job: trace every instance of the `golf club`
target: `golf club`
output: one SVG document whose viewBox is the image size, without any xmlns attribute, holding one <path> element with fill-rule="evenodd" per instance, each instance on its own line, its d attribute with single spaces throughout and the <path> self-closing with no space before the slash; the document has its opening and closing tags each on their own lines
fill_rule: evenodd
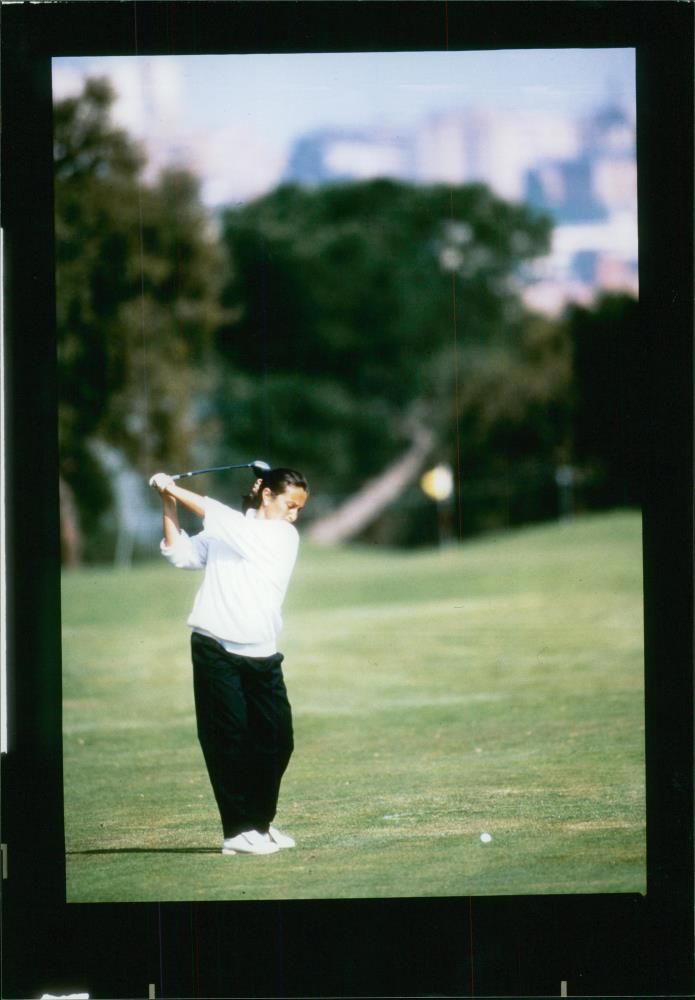
<svg viewBox="0 0 695 1000">
<path fill-rule="evenodd" d="M 269 464 L 261 460 L 255 460 L 251 462 L 218 467 L 207 468 L 189 471 L 170 476 L 172 480 L 178 480 L 206 473 L 225 471 L 237 469 L 251 468 L 257 473 L 269 472 L 271 468 Z"/>
</svg>

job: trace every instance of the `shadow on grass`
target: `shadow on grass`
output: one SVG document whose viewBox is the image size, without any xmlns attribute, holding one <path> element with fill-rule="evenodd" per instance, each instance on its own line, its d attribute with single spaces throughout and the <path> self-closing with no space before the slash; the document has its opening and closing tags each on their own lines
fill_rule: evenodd
<svg viewBox="0 0 695 1000">
<path fill-rule="evenodd" d="M 159 847 L 147 848 L 136 848 L 91 849 L 76 851 L 66 851 L 67 856 L 120 854 L 127 853 L 167 853 L 202 854 L 215 853 L 219 852 L 219 847 L 215 848 L 196 847 L 168 848 Z"/>
</svg>

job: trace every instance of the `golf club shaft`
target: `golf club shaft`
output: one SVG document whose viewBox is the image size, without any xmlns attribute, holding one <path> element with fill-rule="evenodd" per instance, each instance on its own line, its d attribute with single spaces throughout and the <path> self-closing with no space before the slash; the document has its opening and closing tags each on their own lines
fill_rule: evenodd
<svg viewBox="0 0 695 1000">
<path fill-rule="evenodd" d="M 237 469 L 251 468 L 255 470 L 266 471 L 270 468 L 267 463 L 258 462 L 244 463 L 232 465 L 199 469 L 177 474 L 170 476 L 174 480 L 178 480 L 207 473 L 226 471 Z"/>
</svg>

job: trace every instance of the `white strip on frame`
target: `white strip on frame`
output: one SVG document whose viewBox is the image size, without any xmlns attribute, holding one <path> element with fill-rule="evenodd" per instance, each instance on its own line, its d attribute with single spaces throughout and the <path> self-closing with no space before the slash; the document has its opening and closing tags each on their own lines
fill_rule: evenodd
<svg viewBox="0 0 695 1000">
<path fill-rule="evenodd" d="M 8 582 L 6 540 L 6 518 L 7 514 L 6 499 L 6 472 L 7 462 L 5 432 L 6 390 L 4 308 L 4 232 L 0 227 L 0 753 L 5 754 L 8 750 L 7 674 L 7 588 Z"/>
</svg>

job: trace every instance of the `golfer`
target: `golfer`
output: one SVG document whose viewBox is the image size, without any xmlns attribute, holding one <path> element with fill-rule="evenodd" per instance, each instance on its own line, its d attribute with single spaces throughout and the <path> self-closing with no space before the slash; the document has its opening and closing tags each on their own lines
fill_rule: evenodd
<svg viewBox="0 0 695 1000">
<path fill-rule="evenodd" d="M 269 854 L 296 845 L 294 840 L 271 825 L 275 816 L 281 780 L 293 750 L 292 716 L 281 668 L 283 656 L 277 649 L 277 638 L 282 626 L 281 607 L 297 557 L 299 538 L 294 523 L 308 499 L 308 484 L 301 474 L 288 468 L 275 468 L 257 478 L 244 502 L 244 513 L 183 488 L 165 473 L 157 473 L 149 482 L 159 491 L 163 504 L 162 554 L 177 568 L 205 571 L 189 617 L 197 731 L 223 827 L 222 854 Z M 178 503 L 203 519 L 202 531 L 190 537 L 180 526 L 177 511 Z"/>
</svg>

